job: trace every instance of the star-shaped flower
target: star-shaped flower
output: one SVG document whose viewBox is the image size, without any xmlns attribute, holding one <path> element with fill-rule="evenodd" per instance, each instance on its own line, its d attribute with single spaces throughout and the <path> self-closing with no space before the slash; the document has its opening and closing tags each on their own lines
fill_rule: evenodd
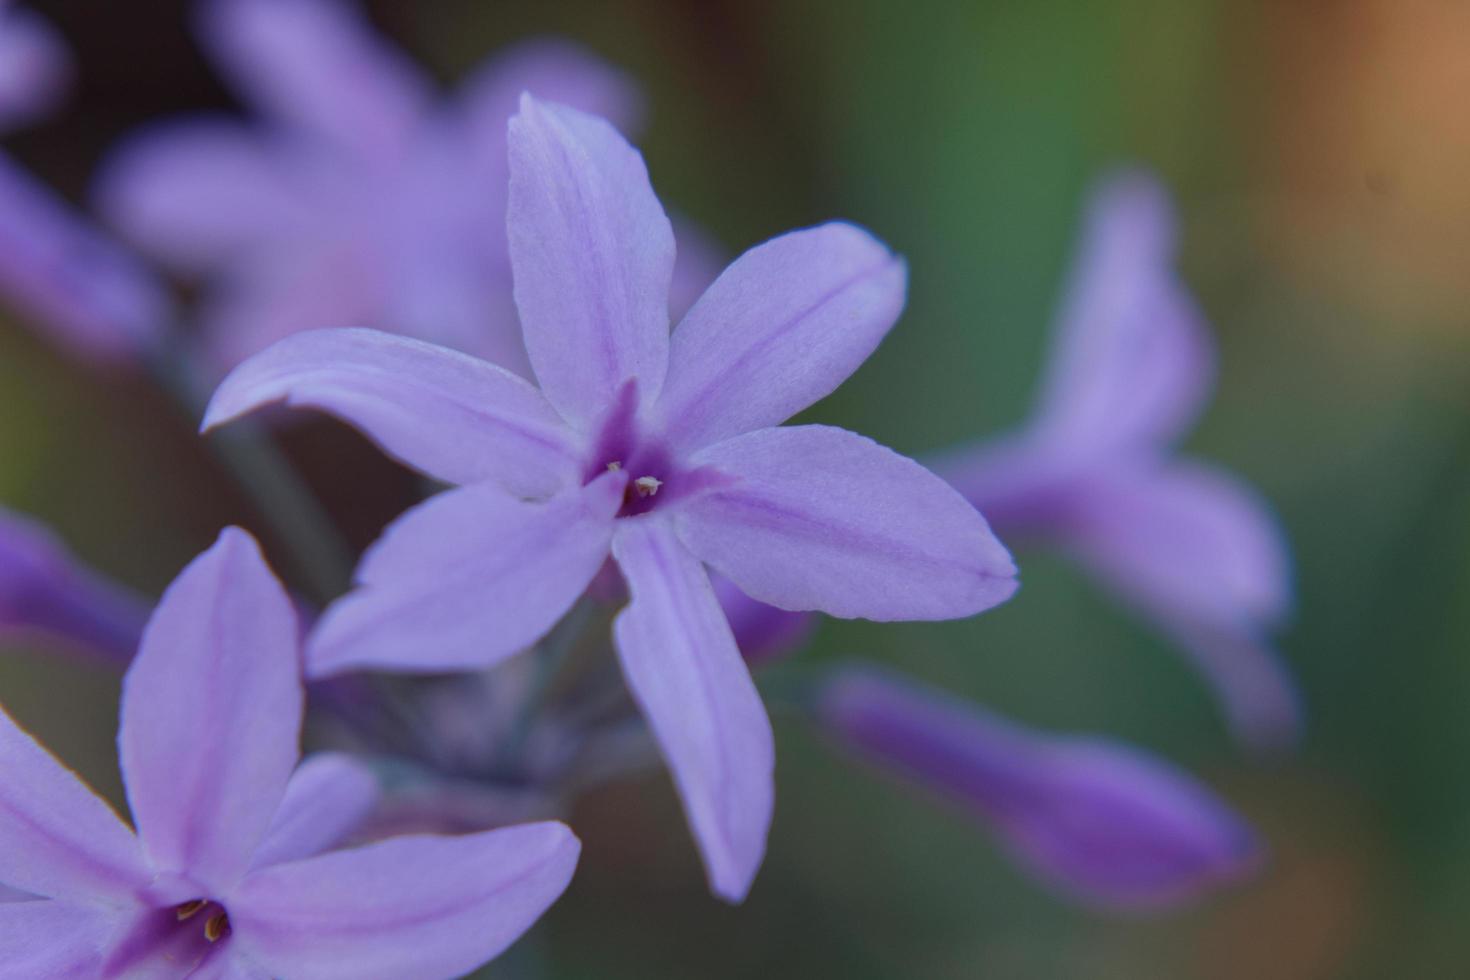
<svg viewBox="0 0 1470 980">
<path fill-rule="evenodd" d="M 770 725 L 705 572 L 706 563 L 750 597 L 779 608 L 885 620 L 971 616 L 1010 597 L 1016 586 L 1012 561 L 971 504 L 919 464 L 861 436 L 829 426 L 775 427 L 834 389 L 869 356 L 898 317 L 905 297 L 905 264 L 853 225 L 834 223 L 781 236 L 739 257 L 700 298 L 670 337 L 667 306 L 675 252 L 673 234 L 638 153 L 602 119 L 526 97 L 510 126 L 509 244 L 526 346 L 540 389 L 493 365 L 423 343 L 361 329 L 298 334 L 238 367 L 215 394 L 205 428 L 278 400 L 323 409 L 356 425 L 394 456 L 441 480 L 461 485 L 400 517 L 358 569 L 359 589 L 330 608 L 310 644 L 307 667 L 314 675 L 362 667 L 424 671 L 465 669 L 489 664 L 532 645 L 570 608 L 611 554 L 633 596 L 614 626 L 623 672 L 673 771 L 716 893 L 743 898 L 761 859 L 773 801 Z"/>
<path fill-rule="evenodd" d="M 1252 742 L 1271 743 L 1292 739 L 1300 723 L 1295 685 L 1267 642 L 1267 634 L 1290 607 L 1289 560 L 1282 535 L 1261 498 L 1236 478 L 1214 467 L 1174 457 L 1171 446 L 1196 419 L 1208 398 L 1215 356 L 1206 326 L 1174 270 L 1175 222 L 1165 191 L 1143 174 L 1129 173 L 1102 184 L 1093 202 L 1061 315 L 1049 373 L 1033 420 L 1018 433 L 955 453 L 935 467 L 981 508 L 1007 542 L 1031 538 L 1062 548 L 1186 649 L 1215 688 L 1237 733 Z"/>
<path fill-rule="evenodd" d="M 166 590 L 125 680 L 118 740 L 120 760 L 136 831 L 0 711 L 0 882 L 19 891 L 0 904 L 0 961 L 6 976 L 249 980 L 377 977 L 450 978 L 471 970 L 511 943 L 561 894 L 577 861 L 578 843 L 563 824 L 540 823 L 458 837 L 410 836 L 322 854 L 354 829 L 375 803 L 373 776 L 343 756 L 321 754 L 298 766 L 302 707 L 298 629 L 293 607 L 248 534 L 230 528 Z"/>
</svg>

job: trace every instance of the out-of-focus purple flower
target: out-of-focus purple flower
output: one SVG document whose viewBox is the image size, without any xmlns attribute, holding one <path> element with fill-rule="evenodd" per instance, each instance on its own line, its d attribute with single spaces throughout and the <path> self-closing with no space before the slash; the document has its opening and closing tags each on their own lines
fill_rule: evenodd
<svg viewBox="0 0 1470 980">
<path fill-rule="evenodd" d="M 505 237 L 506 123 L 524 89 L 630 125 L 639 113 L 639 98 L 628 79 L 568 42 L 533 41 L 510 50 L 473 74 L 450 102 L 439 102 L 429 79 L 372 31 L 350 4 L 337 0 L 214 0 L 203 7 L 202 40 L 229 83 L 258 117 L 254 126 L 226 118 L 197 118 L 161 124 L 125 145 L 105 170 L 97 191 L 101 208 L 131 241 L 181 274 L 206 278 L 207 354 L 220 372 L 293 332 L 333 325 L 369 326 L 460 349 L 528 375 L 514 306 Z M 704 287 L 718 269 L 690 247 L 681 271 L 686 293 Z"/>
<path fill-rule="evenodd" d="M 411 510 L 389 529 L 358 568 L 359 589 L 327 611 L 309 646 L 309 670 L 318 675 L 357 667 L 448 671 L 496 662 L 537 641 L 569 609 L 612 554 L 633 598 L 614 626 L 624 676 L 665 752 L 718 895 L 743 898 L 761 861 L 773 800 L 771 727 L 703 566 L 707 563 L 751 598 L 780 608 L 876 619 L 944 619 L 975 614 L 1008 598 L 1016 587 L 1012 562 L 978 513 L 949 486 L 913 461 L 851 432 L 824 426 L 777 427 L 782 421 L 831 392 L 868 357 L 898 317 L 905 295 L 905 264 L 865 231 L 839 222 L 778 237 L 735 260 L 669 335 L 668 300 L 675 251 L 673 234 L 639 154 L 602 119 L 525 96 L 510 129 L 509 239 L 517 302 L 539 388 L 488 363 L 424 343 L 365 330 L 328 330 L 296 335 L 239 366 L 214 394 L 205 428 L 278 400 L 325 410 L 357 426 L 395 457 L 443 481 L 464 485 Z"/>
<path fill-rule="evenodd" d="M 127 663 L 135 653 L 149 609 L 141 597 L 79 563 L 52 532 L 35 522 L 0 508 L 0 639 L 10 634 L 39 634 L 62 641 L 80 652 L 98 655 L 119 663 Z"/>
<path fill-rule="evenodd" d="M 810 637 L 816 626 L 815 616 L 808 612 L 789 611 L 752 599 L 727 579 L 714 573 L 709 578 L 738 648 L 749 667 L 756 668 L 783 658 L 794 652 Z"/>
<path fill-rule="evenodd" d="M 949 799 L 992 828 L 1019 862 L 1052 886 L 1084 901 L 1125 908 L 1150 908 L 1190 899 L 1249 875 L 1260 863 L 1257 837 L 1222 801 L 1193 777 L 1125 745 L 1101 738 L 1051 736 L 1031 731 L 948 694 L 871 667 L 847 667 L 834 672 L 821 687 L 814 707 L 820 723 L 840 744 L 864 760 Z"/>
<path fill-rule="evenodd" d="M 1142 173 L 1125 173 L 1105 182 L 1094 196 L 1063 308 L 1049 371 L 1034 418 L 1021 432 L 954 453 L 935 467 L 980 508 L 1007 542 L 1034 540 L 1066 551 L 1188 652 L 1219 695 L 1236 734 L 1257 745 L 1279 744 L 1294 739 L 1300 724 L 1300 706 L 1293 681 L 1266 638 L 1290 606 L 1289 561 L 1284 540 L 1263 501 L 1241 482 L 1218 469 L 1172 456 L 1171 446 L 1192 424 L 1208 398 L 1215 355 L 1207 329 L 1174 269 L 1176 223 L 1164 190 Z"/>
<path fill-rule="evenodd" d="M 182 978 L 455 977 L 489 959 L 518 937 L 565 888 L 577 859 L 578 843 L 563 824 L 541 823 L 458 837 L 404 837 L 326 854 L 368 814 L 377 795 L 374 777 L 344 756 L 315 756 L 298 767 L 302 704 L 297 627 L 291 603 L 247 534 L 230 528 L 171 585 L 151 620 L 124 685 L 118 744 L 135 830 L 0 711 L 0 881 L 36 898 L 0 904 L 0 958 L 7 976 Z"/>
<path fill-rule="evenodd" d="M 9 0 L 0 0 L 0 133 L 50 111 L 57 103 L 69 77 L 70 65 L 66 50 L 59 38 L 46 22 L 28 11 L 14 9 Z"/>
</svg>

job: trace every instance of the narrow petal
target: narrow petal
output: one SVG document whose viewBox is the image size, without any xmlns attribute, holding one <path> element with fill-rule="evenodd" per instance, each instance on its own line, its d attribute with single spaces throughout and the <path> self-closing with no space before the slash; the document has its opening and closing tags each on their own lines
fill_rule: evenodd
<svg viewBox="0 0 1470 980">
<path fill-rule="evenodd" d="M 97 907 L 47 900 L 0 904 L 0 966 L 5 977 L 53 980 L 95 980 L 102 956 L 102 944 L 116 925 L 106 911 Z"/>
<path fill-rule="evenodd" d="M 145 846 L 158 869 L 186 873 L 200 884 L 223 891 L 244 871 L 271 823 L 298 759 L 303 704 L 296 615 L 291 601 L 269 569 L 252 537 L 237 528 L 226 528 L 214 546 L 193 561 L 168 588 L 146 630 L 138 656 L 124 681 L 119 736 L 120 758 L 132 811 Z"/>
<path fill-rule="evenodd" d="M 1123 173 L 1101 185 L 1093 199 L 1064 303 L 1036 426 L 1080 452 L 1100 455 L 1123 448 L 1154 445 L 1174 439 L 1193 422 L 1208 396 L 1214 369 L 1212 343 L 1198 310 L 1174 272 L 1175 222 L 1165 191 L 1143 173 Z"/>
<path fill-rule="evenodd" d="M 423 672 L 458 670 L 487 666 L 535 643 L 568 611 L 606 560 L 615 515 L 621 505 L 627 475 L 608 472 L 584 488 L 567 491 L 544 502 L 524 502 L 487 483 L 442 493 L 397 519 L 369 551 L 356 573 L 360 588 L 331 606 L 316 628 L 308 648 L 308 670 L 314 677 L 362 667 Z"/>
<path fill-rule="evenodd" d="M 132 243 L 176 270 L 193 274 L 205 273 L 289 227 L 299 216 L 280 157 L 266 137 L 231 120 L 200 118 L 160 125 L 131 138 L 108 158 L 93 194 L 101 211 Z"/>
<path fill-rule="evenodd" d="M 619 659 L 630 689 L 653 730 L 669 766 L 703 857 L 713 892 L 730 902 L 743 901 L 762 862 L 774 803 L 774 745 L 769 720 L 703 568 L 662 521 L 646 518 L 622 521 L 613 545 L 614 555 L 632 592 L 632 603 L 616 618 L 614 635 Z"/>
<path fill-rule="evenodd" d="M 941 692 L 871 668 L 848 668 L 835 673 L 824 686 L 818 702 L 818 717 L 837 741 L 860 757 L 955 802 L 994 829 L 1021 863 L 1052 885 L 1085 901 L 1129 907 L 1152 907 L 1182 901 L 1243 878 L 1259 865 L 1259 847 L 1250 829 L 1207 788 L 1187 774 L 1124 745 L 1103 739 L 1048 736 L 1027 730 Z"/>
<path fill-rule="evenodd" d="M 680 535 L 693 552 L 757 600 L 788 610 L 819 610 L 835 616 L 881 620 L 957 618 L 974 614 L 1006 600 L 1016 589 L 1014 565 L 981 516 L 955 490 L 915 462 L 852 432 L 823 425 L 758 430 L 702 450 L 693 460 L 732 477 L 731 485 L 692 499 L 678 511 Z"/>
<path fill-rule="evenodd" d="M 570 433 L 532 384 L 492 364 L 420 341 L 365 329 L 313 330 L 286 338 L 235 368 L 214 394 L 202 424 L 206 430 L 273 402 L 323 410 L 359 428 L 392 456 L 436 478 L 455 484 L 494 480 L 519 496 L 545 496 L 576 480 L 577 452 Z"/>
<path fill-rule="evenodd" d="M 679 448 L 696 448 L 751 430 L 779 424 L 832 392 L 867 359 L 895 322 L 904 305 L 906 282 L 905 264 L 868 233 L 850 224 L 833 223 L 784 235 L 750 250 L 734 262 L 696 303 L 672 336 L 668 379 L 658 406 L 669 440 Z"/>
<path fill-rule="evenodd" d="M 251 863 L 256 868 L 312 856 L 339 845 L 369 816 L 379 800 L 378 781 L 370 769 L 350 756 L 340 753 L 320 753 L 307 758 L 292 775 L 279 808 Z"/>
<path fill-rule="evenodd" d="M 300 980 L 349 980 L 361 977 L 412 977 L 416 980 L 445 980 L 462 975 L 498 955 L 530 927 L 563 892 L 571 878 L 581 847 L 566 826 L 548 821 L 458 837 L 411 836 L 268 868 L 251 874 L 230 901 L 232 938 L 275 975 Z"/>
<path fill-rule="evenodd" d="M 1302 732 L 1305 710 L 1302 695 L 1288 664 L 1257 629 L 1249 625 L 1174 617 L 1165 612 L 1153 614 L 1162 631 L 1182 647 L 1218 698 L 1234 737 L 1259 750 L 1272 750 L 1296 744 Z"/>
<path fill-rule="evenodd" d="M 587 425 L 603 410 L 626 380 L 635 379 L 645 400 L 652 403 L 663 382 L 668 360 L 668 305 L 675 251 L 671 225 L 651 187 L 642 158 L 606 121 L 561 106 L 539 102 L 527 95 L 509 126 L 510 185 L 507 224 L 516 302 L 520 312 L 529 356 L 543 391 L 569 423 Z"/>
<path fill-rule="evenodd" d="M 135 836 L 106 803 L 0 710 L 0 824 L 0 882 L 33 894 L 84 902 L 128 902 L 137 887 L 147 882 L 149 874 Z"/>
<path fill-rule="evenodd" d="M 200 26 L 203 43 L 236 90 L 270 120 L 284 123 L 350 151 L 365 153 L 393 152 L 410 136 L 431 103 L 433 88 L 410 61 L 377 36 L 352 5 L 342 0 L 214 0 L 205 7 Z"/>
<path fill-rule="evenodd" d="M 0 132 L 44 114 L 57 103 L 70 75 L 70 63 L 64 44 L 50 25 L 29 11 L 9 9 L 9 4 L 0 4 Z"/>
</svg>

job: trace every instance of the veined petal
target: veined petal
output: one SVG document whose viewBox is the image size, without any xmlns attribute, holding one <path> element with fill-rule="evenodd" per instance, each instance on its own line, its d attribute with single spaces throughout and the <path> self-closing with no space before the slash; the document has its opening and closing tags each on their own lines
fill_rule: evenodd
<svg viewBox="0 0 1470 980">
<path fill-rule="evenodd" d="M 671 771 L 705 863 L 712 890 L 732 903 L 743 900 L 763 859 L 774 802 L 774 743 L 769 720 L 703 568 L 662 520 L 645 518 L 621 522 L 613 544 L 614 555 L 630 587 L 632 602 L 615 620 L 616 648 L 629 688 L 652 728 Z"/>
<path fill-rule="evenodd" d="M 843 668 L 822 686 L 817 714 L 829 732 L 860 757 L 950 799 L 984 821 L 1001 837 L 1018 860 L 1047 882 L 1083 900 L 1111 905 L 1152 907 L 1185 900 L 1248 875 L 1259 863 L 1259 847 L 1250 829 L 1206 787 L 1187 774 L 1127 746 L 1103 739 L 1052 736 L 1030 731 L 947 694 L 873 668 Z"/>
<path fill-rule="evenodd" d="M 0 4 L 0 130 L 5 130 L 48 111 L 58 100 L 70 73 L 70 62 L 64 45 L 51 26 L 29 11 L 14 10 L 7 4 Z"/>
<path fill-rule="evenodd" d="M 365 329 L 314 330 L 286 338 L 235 368 L 215 392 L 202 424 L 205 430 L 273 402 L 320 409 L 356 426 L 394 457 L 438 479 L 458 484 L 494 480 L 516 495 L 545 496 L 576 480 L 577 457 L 572 435 L 535 387 L 502 368 L 460 353 L 412 339 Z"/>
<path fill-rule="evenodd" d="M 365 153 L 393 152 L 402 146 L 431 104 L 432 87 L 409 60 L 377 36 L 352 6 L 341 0 L 211 0 L 200 23 L 202 41 L 238 93 L 271 120 L 285 123 L 350 151 Z"/>
<path fill-rule="evenodd" d="M 635 379 L 645 402 L 652 403 L 662 385 L 668 361 L 668 305 L 675 251 L 671 226 L 650 185 L 642 157 L 607 122 L 562 106 L 539 102 L 527 94 L 509 125 L 510 183 L 507 226 L 516 302 L 521 316 L 528 353 L 543 392 L 571 424 L 585 426 L 600 414 L 626 380 Z"/>
<path fill-rule="evenodd" d="M 266 564 L 254 539 L 237 528 L 226 528 L 214 546 L 193 561 L 168 588 L 146 630 L 141 648 L 124 682 L 119 735 L 120 758 L 129 800 L 143 843 L 158 870 L 184 873 L 200 884 L 223 891 L 243 873 L 273 819 L 298 758 L 303 705 L 297 618 L 291 601 Z"/>
<path fill-rule="evenodd" d="M 102 957 L 102 945 L 116 925 L 107 911 L 97 907 L 50 900 L 34 900 L 22 902 L 0 904 L 0 966 L 6 977 L 54 980 L 95 980 Z"/>
<path fill-rule="evenodd" d="M 257 868 L 313 856 L 338 845 L 359 827 L 375 807 L 379 798 L 378 781 L 370 769 L 346 753 L 317 753 L 305 760 L 292 774 L 281 803 L 263 840 L 253 856 L 252 865 Z"/>
<path fill-rule="evenodd" d="M 409 836 L 252 872 L 229 902 L 232 938 L 275 975 L 300 980 L 350 980 L 361 977 L 412 977 L 416 980 L 447 980 L 464 974 L 499 954 L 529 928 L 563 892 L 572 875 L 581 846 L 565 825 L 553 822 L 524 825 L 457 837 Z"/>
<path fill-rule="evenodd" d="M 308 645 L 308 672 L 315 677 L 361 667 L 406 671 L 433 672 L 486 666 L 523 649 L 540 639 L 571 607 L 606 560 L 615 515 L 621 505 L 628 474 L 608 472 L 585 487 L 566 491 L 544 502 L 524 502 L 487 483 L 445 492 L 414 508 L 394 522 L 368 552 L 357 572 L 358 589 L 328 608 Z"/>
<path fill-rule="evenodd" d="M 881 620 L 957 618 L 974 614 L 1004 601 L 1016 590 L 1015 567 L 978 512 L 951 487 L 912 460 L 854 433 L 824 425 L 757 430 L 700 451 L 692 460 L 732 477 L 730 485 L 691 499 L 677 510 L 678 532 L 690 549 L 754 599 L 788 610 L 819 610 L 835 616 Z"/>
<path fill-rule="evenodd" d="M 779 424 L 832 392 L 867 359 L 895 322 L 905 303 L 906 265 L 867 232 L 850 224 L 832 223 L 778 237 L 743 254 L 706 291 L 675 330 L 671 342 L 669 374 L 657 408 L 670 442 L 681 448 L 696 448 L 751 430 Z"/>
<path fill-rule="evenodd" d="M 0 882 L 33 894 L 74 901 L 125 904 L 150 875 L 135 836 L 105 802 L 0 710 L 0 825 Z"/>
</svg>

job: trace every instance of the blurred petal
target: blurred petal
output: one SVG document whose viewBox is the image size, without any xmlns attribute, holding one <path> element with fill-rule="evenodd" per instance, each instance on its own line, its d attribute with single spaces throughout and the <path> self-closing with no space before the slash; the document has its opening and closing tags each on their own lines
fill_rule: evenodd
<svg viewBox="0 0 1470 980">
<path fill-rule="evenodd" d="M 1164 632 L 1184 649 L 1209 684 L 1222 706 L 1234 736 L 1258 749 L 1273 749 L 1296 744 L 1304 724 L 1302 697 L 1292 673 L 1278 652 L 1249 626 L 1177 618 L 1159 612 L 1155 616 Z"/>
<path fill-rule="evenodd" d="M 789 610 L 819 610 L 835 616 L 875 619 L 947 619 L 972 615 L 1006 600 L 1016 590 L 1015 567 L 982 518 L 956 491 L 917 463 L 852 432 L 822 425 L 758 430 L 700 451 L 693 460 L 733 478 L 730 486 L 692 498 L 678 510 L 680 536 L 693 552 L 755 599 Z"/>
<path fill-rule="evenodd" d="M 62 641 L 82 652 L 96 654 L 121 665 L 130 661 L 136 651 L 149 610 L 142 597 L 105 578 L 78 562 L 52 532 L 38 523 L 0 508 L 0 639 L 12 631 L 37 632 Z"/>
<path fill-rule="evenodd" d="M 133 244 L 174 269 L 193 274 L 204 273 L 239 255 L 243 248 L 258 246 L 300 218 L 280 156 L 264 136 L 234 121 L 199 118 L 156 126 L 130 139 L 108 159 L 94 192 L 100 210 Z"/>
<path fill-rule="evenodd" d="M 0 153 L 0 303 L 12 306 L 32 321 L 41 334 L 78 356 L 105 363 L 139 359 L 158 342 L 161 329 L 172 313 L 166 290 L 139 261 L 104 237 L 66 203 Z"/>
<path fill-rule="evenodd" d="M 668 360 L 668 302 L 675 252 L 671 226 L 651 188 L 642 157 L 605 121 L 526 96 L 509 126 L 510 184 L 507 225 L 515 290 L 529 356 L 543 391 L 566 419 L 577 426 L 592 422 L 628 379 L 635 379 L 644 398 L 651 403 L 663 382 Z"/>
<path fill-rule="evenodd" d="M 0 132 L 47 112 L 57 103 L 70 75 L 70 60 L 61 39 L 48 24 L 28 11 L 9 9 L 9 4 L 0 4 Z"/>
<path fill-rule="evenodd" d="M 91 980 L 97 976 L 102 954 L 101 945 L 115 926 L 109 915 L 99 908 L 47 900 L 0 904 L 0 963 L 6 977 L 54 980 Z"/>
<path fill-rule="evenodd" d="M 613 546 L 615 558 L 630 587 L 632 601 L 615 620 L 615 644 L 629 688 L 652 728 L 671 771 L 704 859 L 712 891 L 730 902 L 743 901 L 763 859 L 774 800 L 774 746 L 769 720 L 701 565 L 661 520 L 647 518 L 621 521 Z"/>
<path fill-rule="evenodd" d="M 315 330 L 291 336 L 240 365 L 224 380 L 212 399 L 203 424 L 206 430 L 272 402 L 321 409 L 359 428 L 391 455 L 439 479 L 457 484 L 495 480 L 517 495 L 544 496 L 576 480 L 578 460 L 570 436 L 552 408 L 530 383 L 496 366 L 448 349 L 382 332 L 360 329 Z"/>
<path fill-rule="evenodd" d="M 135 837 L 106 803 L 0 710 L 0 825 L 0 882 L 33 894 L 85 902 L 127 903 L 135 889 L 151 877 Z M 0 910 L 11 908 L 8 902 L 0 905 Z"/>
<path fill-rule="evenodd" d="M 728 253 L 703 229 L 691 221 L 675 215 L 672 219 L 677 248 L 669 301 L 670 317 L 675 322 L 679 322 L 716 279 L 727 265 Z"/>
<path fill-rule="evenodd" d="M 275 975 L 300 980 L 332 980 L 363 977 L 412 977 L 416 980 L 448 980 L 465 974 L 500 953 L 530 927 L 563 892 L 571 878 L 580 849 L 575 836 L 561 823 L 538 823 L 457 837 L 405 837 L 256 871 L 248 877 L 230 903 L 232 938 Z"/>
<path fill-rule="evenodd" d="M 124 681 L 119 734 L 120 759 L 129 800 L 141 838 L 158 870 L 184 873 L 201 885 L 223 892 L 243 873 L 271 823 L 298 760 L 303 704 L 296 611 L 266 564 L 254 539 L 237 528 L 226 528 L 214 546 L 193 561 L 167 589 L 147 629 L 139 652 Z"/>
<path fill-rule="evenodd" d="M 1126 746 L 1102 739 L 1060 738 L 1036 734 L 942 693 L 872 668 L 848 668 L 835 674 L 823 688 L 817 711 L 828 730 L 862 758 L 945 796 L 987 821 L 1022 863 L 1048 882 L 1087 901 L 1120 906 L 1151 907 L 1185 900 L 1248 875 L 1258 866 L 1259 850 L 1252 832 L 1211 791 L 1189 775 Z"/>
<path fill-rule="evenodd" d="M 1036 424 L 1038 430 L 1073 447 L 1079 453 L 1101 455 L 1123 448 L 1161 444 L 1176 437 L 1193 422 L 1208 395 L 1213 373 L 1213 345 L 1196 307 L 1174 273 L 1176 222 L 1164 190 L 1144 173 L 1121 173 L 1100 186 L 1093 198 L 1061 314 L 1055 346 Z"/>
<path fill-rule="evenodd" d="M 263 841 L 253 856 L 252 865 L 256 868 L 312 856 L 340 844 L 362 824 L 377 804 L 379 796 L 378 781 L 370 769 L 350 756 L 340 753 L 318 753 L 307 758 L 292 774 L 280 806 Z"/>
<path fill-rule="evenodd" d="M 414 65 L 375 33 L 354 6 L 341 0 L 214 0 L 206 6 L 200 26 L 204 44 L 238 93 L 269 119 L 290 125 L 355 153 L 395 152 L 419 123 L 431 102 L 432 88 Z"/>
<path fill-rule="evenodd" d="M 750 598 L 727 579 L 716 574 L 710 576 L 711 583 L 737 645 L 748 666 L 753 668 L 780 659 L 793 652 L 809 638 L 816 625 L 816 618 L 812 613 L 786 611 Z"/>
<path fill-rule="evenodd" d="M 445 492 L 412 509 L 393 523 L 369 550 L 357 572 L 359 588 L 331 606 L 317 626 L 308 647 L 308 670 L 314 677 L 362 667 L 431 673 L 487 666 L 535 643 L 568 611 L 606 560 L 615 515 L 622 503 L 627 475 L 620 472 L 599 477 L 586 487 L 567 491 L 544 502 L 524 502 L 487 483 Z"/>
<path fill-rule="evenodd" d="M 752 249 L 735 261 L 696 303 L 672 335 L 668 381 L 657 406 L 672 444 L 693 449 L 751 430 L 779 424 L 832 392 L 867 359 L 900 315 L 907 285 L 905 264 L 868 233 L 850 224 L 833 223 L 784 235 Z"/>
</svg>

